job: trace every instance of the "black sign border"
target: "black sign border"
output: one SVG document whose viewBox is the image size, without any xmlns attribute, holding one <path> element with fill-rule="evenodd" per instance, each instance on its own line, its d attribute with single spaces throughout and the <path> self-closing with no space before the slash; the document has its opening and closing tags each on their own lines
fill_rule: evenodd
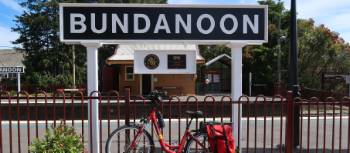
<svg viewBox="0 0 350 153">
<path fill-rule="evenodd" d="M 235 43 L 248 44 L 260 44 L 268 42 L 268 5 L 218 5 L 184 4 L 124 4 L 118 3 L 120 4 L 97 3 L 60 3 L 59 6 L 60 40 L 61 42 L 65 42 L 74 44 L 87 43 L 184 43 L 217 44 Z M 88 40 L 84 39 L 76 40 L 78 39 L 69 40 L 71 39 L 64 39 L 63 24 L 64 26 L 63 19 L 63 7 L 147 7 L 154 8 L 152 7 L 173 8 L 263 8 L 265 13 L 264 29 L 264 40 L 187 40 L 183 39 L 177 40 L 160 40 L 156 39 L 152 40 L 137 40 L 133 39 L 127 40 L 123 39 L 123 40 L 118 39 L 108 40 L 103 40 L 99 39 L 95 40 L 89 39 Z"/>
</svg>

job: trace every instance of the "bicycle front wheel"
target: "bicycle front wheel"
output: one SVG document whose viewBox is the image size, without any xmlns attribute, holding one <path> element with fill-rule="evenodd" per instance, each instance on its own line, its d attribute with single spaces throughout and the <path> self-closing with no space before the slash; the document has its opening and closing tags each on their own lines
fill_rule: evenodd
<svg viewBox="0 0 350 153">
<path fill-rule="evenodd" d="M 150 134 L 145 130 L 140 131 L 140 134 L 138 127 L 134 125 L 133 125 L 128 126 L 126 125 L 119 128 L 112 132 L 110 136 L 109 136 L 106 144 L 105 151 L 107 153 L 153 153 L 154 151 L 154 143 L 152 138 Z M 131 143 L 136 142 L 133 144 Z M 136 134 L 139 133 L 138 135 Z"/>
<path fill-rule="evenodd" d="M 193 138 L 189 139 L 186 144 L 184 151 L 184 153 L 213 153 L 210 150 L 209 146 L 208 137 L 206 133 L 204 133 L 198 132 L 200 133 L 196 133 Z"/>
</svg>

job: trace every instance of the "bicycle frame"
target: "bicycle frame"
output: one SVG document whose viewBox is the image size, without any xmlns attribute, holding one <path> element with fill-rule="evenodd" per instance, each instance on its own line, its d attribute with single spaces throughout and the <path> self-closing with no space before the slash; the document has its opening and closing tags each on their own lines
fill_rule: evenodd
<svg viewBox="0 0 350 153">
<path fill-rule="evenodd" d="M 194 137 L 191 133 L 189 129 L 189 125 L 187 125 L 186 128 L 184 135 L 183 135 L 179 144 L 175 146 L 165 142 L 162 131 L 158 124 L 158 120 L 156 116 L 156 111 L 158 110 L 154 108 L 150 113 L 147 118 L 147 122 L 151 122 L 152 126 L 155 130 L 158 137 L 158 140 L 162 148 L 162 150 L 166 152 L 167 153 L 182 153 L 182 149 L 183 150 L 188 138 L 193 138 L 198 144 L 204 148 L 203 144 L 200 143 L 199 140 Z M 145 124 L 142 124 L 139 128 L 137 133 L 134 138 L 133 142 L 131 144 L 131 148 L 134 148 L 136 145 L 136 141 L 138 136 L 141 134 L 145 127 Z"/>
</svg>

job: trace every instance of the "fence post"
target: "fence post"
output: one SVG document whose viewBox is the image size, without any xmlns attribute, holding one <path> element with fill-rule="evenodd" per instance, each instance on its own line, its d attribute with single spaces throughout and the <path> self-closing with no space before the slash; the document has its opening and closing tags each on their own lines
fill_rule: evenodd
<svg viewBox="0 0 350 153">
<path fill-rule="evenodd" d="M 286 153 L 293 153 L 294 151 L 294 137 L 293 133 L 294 129 L 294 104 L 293 93 L 292 91 L 288 91 L 287 94 L 287 106 L 286 123 Z"/>
<path fill-rule="evenodd" d="M 125 91 L 125 124 L 128 125 L 130 124 L 130 88 L 126 87 L 124 91 Z"/>
</svg>

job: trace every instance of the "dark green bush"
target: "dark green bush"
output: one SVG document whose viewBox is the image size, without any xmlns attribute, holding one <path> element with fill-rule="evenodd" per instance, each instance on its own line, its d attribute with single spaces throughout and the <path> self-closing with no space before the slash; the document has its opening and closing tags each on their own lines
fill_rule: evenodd
<svg viewBox="0 0 350 153">
<path fill-rule="evenodd" d="M 45 135 L 43 139 L 38 139 L 33 142 L 30 146 L 30 152 L 33 153 L 80 153 L 84 152 L 84 146 L 80 136 L 75 132 L 74 128 L 66 126 L 67 125 L 60 124 L 59 126 L 55 127 L 52 128 L 52 130 L 48 130 Z"/>
</svg>

